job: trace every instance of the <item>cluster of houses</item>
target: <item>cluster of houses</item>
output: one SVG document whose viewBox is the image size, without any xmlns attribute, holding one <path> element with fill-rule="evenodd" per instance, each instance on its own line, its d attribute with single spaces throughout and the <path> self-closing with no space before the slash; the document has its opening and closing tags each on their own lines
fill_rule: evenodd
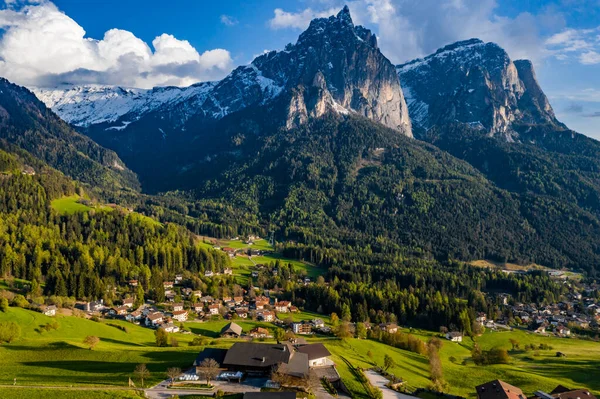
<svg viewBox="0 0 600 399">
<path fill-rule="evenodd" d="M 568 326 L 575 326 L 580 329 L 597 328 L 600 326 L 600 302 L 591 297 L 585 297 L 581 293 L 571 292 L 565 301 L 560 302 L 545 306 L 538 306 L 534 304 L 529 304 L 519 303 L 509 304 L 507 300 L 504 304 L 511 312 L 514 318 L 518 318 L 522 324 L 528 324 L 531 330 L 541 334 L 547 334 L 552 333 L 559 336 L 566 337 L 571 335 L 571 330 Z M 479 316 L 478 321 L 487 327 L 495 321 L 487 320 L 483 314 Z"/>
<path fill-rule="evenodd" d="M 182 323 L 191 318 L 209 320 L 216 316 L 222 317 L 227 320 L 252 318 L 261 321 L 267 322 L 282 323 L 281 319 L 291 313 L 298 312 L 298 308 L 289 301 L 281 301 L 260 295 L 254 298 L 250 298 L 242 296 L 224 297 L 218 300 L 201 292 L 185 288 L 180 291 L 187 301 L 183 302 L 168 301 L 159 307 L 147 303 L 136 309 L 134 298 L 124 298 L 119 305 L 108 307 L 102 301 L 78 302 L 76 307 L 90 314 L 97 313 L 107 317 L 124 319 L 133 323 L 144 325 L 151 328 L 163 328 L 170 332 L 176 332 L 180 329 L 172 323 Z M 312 333 L 312 326 L 317 329 L 326 327 L 320 319 L 316 324 L 311 324 L 310 331 L 305 327 L 298 328 L 304 333 Z M 169 289 L 173 283 L 165 281 L 165 288 Z"/>
<path fill-rule="evenodd" d="M 559 385 L 549 393 L 539 390 L 534 392 L 533 396 L 527 397 L 520 388 L 514 386 L 500 380 L 494 380 L 478 386 L 477 385 L 476 390 L 478 399 L 598 399 L 593 394 L 586 389 L 572 389 Z"/>
</svg>

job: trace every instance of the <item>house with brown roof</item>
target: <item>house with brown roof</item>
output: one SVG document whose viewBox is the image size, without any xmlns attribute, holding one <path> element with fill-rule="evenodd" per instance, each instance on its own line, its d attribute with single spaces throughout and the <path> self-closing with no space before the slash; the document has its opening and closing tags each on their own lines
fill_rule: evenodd
<svg viewBox="0 0 600 399">
<path fill-rule="evenodd" d="M 219 304 L 213 304 L 208 306 L 209 312 L 212 315 L 217 315 L 219 314 L 220 306 Z"/>
<path fill-rule="evenodd" d="M 259 321 L 260 320 L 267 322 L 271 322 L 275 320 L 275 313 L 271 311 L 263 311 L 258 314 Z"/>
<path fill-rule="evenodd" d="M 291 303 L 292 302 L 286 301 L 280 301 L 275 304 L 275 310 L 280 313 L 287 313 L 290 311 Z"/>
<path fill-rule="evenodd" d="M 266 338 L 271 336 L 269 330 L 265 328 L 259 327 L 254 327 L 248 334 L 249 336 L 253 338 Z"/>
<path fill-rule="evenodd" d="M 188 317 L 188 311 L 186 310 L 179 310 L 174 312 L 173 313 L 173 319 L 178 321 L 181 322 L 187 321 Z"/>
<path fill-rule="evenodd" d="M 132 298 L 127 298 L 123 300 L 123 306 L 125 306 L 129 308 L 133 307 L 134 303 L 134 299 Z"/>
<path fill-rule="evenodd" d="M 220 336 L 226 338 L 238 338 L 242 335 L 243 329 L 242 331 L 242 327 L 237 324 L 232 322 L 223 327 L 223 328 L 220 333 Z"/>
<path fill-rule="evenodd" d="M 184 310 L 184 304 L 182 303 L 173 303 L 172 306 L 174 312 L 180 311 Z"/>
<path fill-rule="evenodd" d="M 511 385 L 503 381 L 499 380 L 494 380 L 481 385 L 476 387 L 477 395 L 478 399 L 526 399 L 526 397 L 523 393 L 521 389 Z"/>
<path fill-rule="evenodd" d="M 163 323 L 164 321 L 164 315 L 160 312 L 157 312 L 149 314 L 146 317 L 146 326 L 150 326 L 155 327 Z"/>
</svg>

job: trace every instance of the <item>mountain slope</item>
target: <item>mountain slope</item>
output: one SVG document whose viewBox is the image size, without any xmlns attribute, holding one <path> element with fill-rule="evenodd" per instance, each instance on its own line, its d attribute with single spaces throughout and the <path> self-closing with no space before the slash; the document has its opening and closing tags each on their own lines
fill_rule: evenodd
<svg viewBox="0 0 600 399">
<path fill-rule="evenodd" d="M 492 136 L 501 136 L 509 140 L 514 140 L 515 125 L 548 124 L 561 129 L 565 126 L 556 120 L 554 113 L 535 76 L 531 62 L 523 60 L 513 62 L 505 51 L 494 43 L 485 43 L 477 38 L 448 45 L 438 50 L 432 55 L 397 66 L 397 69 L 409 107 L 409 112 L 416 129 L 422 132 L 434 126 L 457 122 L 466 123 Z"/>
<path fill-rule="evenodd" d="M 519 194 L 533 193 L 573 204 L 600 216 L 600 142 L 569 130 L 557 120 L 550 104 L 537 81 L 532 63 L 526 60 L 511 61 L 505 51 L 495 44 L 473 39 L 448 45 L 427 57 L 397 67 L 408 100 L 410 113 L 419 137 L 458 157 L 467 161 L 500 187 Z"/>
<path fill-rule="evenodd" d="M 5 148 L 10 144 L 16 145 L 64 173 L 82 182 L 101 187 L 139 189 L 136 175 L 126 168 L 124 164 L 114 152 L 103 148 L 87 137 L 76 132 L 59 118 L 29 91 L 24 88 L 13 84 L 4 79 L 0 79 L 0 147 Z"/>
</svg>

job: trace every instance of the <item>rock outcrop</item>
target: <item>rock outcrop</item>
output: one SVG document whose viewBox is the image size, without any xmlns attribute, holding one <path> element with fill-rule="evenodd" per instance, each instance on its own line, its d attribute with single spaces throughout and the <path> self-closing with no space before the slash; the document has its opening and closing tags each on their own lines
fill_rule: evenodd
<svg viewBox="0 0 600 399">
<path fill-rule="evenodd" d="M 513 126 L 527 124 L 550 124 L 562 126 L 556 119 L 553 111 L 546 97 L 537 83 L 531 62 L 523 60 L 513 62 L 505 51 L 494 43 L 485 43 L 477 38 L 449 45 L 422 59 L 418 59 L 398 66 L 397 69 L 409 108 L 409 113 L 415 127 L 421 131 L 425 131 L 434 126 L 455 122 L 462 122 L 480 129 L 491 136 L 500 135 L 511 141 L 515 135 Z"/>
</svg>

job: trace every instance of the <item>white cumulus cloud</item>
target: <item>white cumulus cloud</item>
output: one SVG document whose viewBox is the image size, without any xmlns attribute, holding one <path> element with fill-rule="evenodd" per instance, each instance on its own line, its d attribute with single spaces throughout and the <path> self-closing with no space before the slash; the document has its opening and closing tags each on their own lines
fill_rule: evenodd
<svg viewBox="0 0 600 399">
<path fill-rule="evenodd" d="M 31 86 L 51 86 L 64 83 L 84 84 L 88 83 L 109 84 L 146 88 L 163 85 L 187 85 L 201 81 L 222 78 L 233 68 L 233 61 L 229 52 L 223 49 L 208 50 L 201 54 L 186 40 L 180 40 L 170 34 L 163 34 L 152 40 L 152 47 L 128 31 L 117 29 L 108 30 L 102 39 L 87 38 L 85 30 L 75 21 L 57 8 L 52 2 L 44 1 L 39 4 L 27 4 L 21 7 L 9 7 L 0 11 L 0 30 L 4 32 L 0 39 L 0 75 L 16 83 Z"/>
<path fill-rule="evenodd" d="M 270 27 L 274 29 L 292 28 L 301 29 L 306 29 L 312 19 L 318 18 L 327 17 L 339 11 L 339 9 L 331 9 L 317 12 L 309 8 L 297 13 L 291 12 L 287 12 L 280 8 L 274 9 L 274 17 L 269 22 Z"/>
</svg>

